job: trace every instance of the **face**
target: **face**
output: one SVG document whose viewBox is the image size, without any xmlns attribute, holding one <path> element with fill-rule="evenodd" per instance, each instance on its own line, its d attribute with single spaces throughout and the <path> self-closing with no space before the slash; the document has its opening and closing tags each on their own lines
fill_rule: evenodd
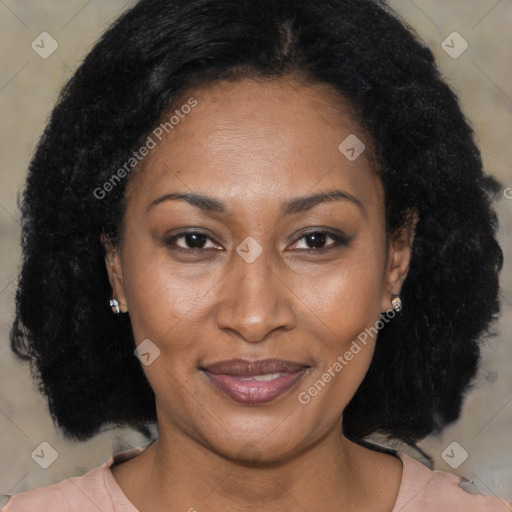
<svg viewBox="0 0 512 512">
<path fill-rule="evenodd" d="M 327 85 L 305 85 L 283 78 L 265 82 L 250 81 L 222 82 L 189 92 L 198 104 L 160 140 L 130 178 L 126 194 L 126 209 L 118 248 L 109 248 L 106 262 L 112 287 L 123 312 L 129 313 L 137 346 L 145 340 L 152 363 L 142 366 L 156 396 L 160 438 L 168 428 L 225 456 L 244 458 L 244 447 L 251 446 L 264 459 L 277 460 L 301 450 L 340 426 L 343 410 L 361 384 L 371 361 L 376 338 L 369 337 L 357 353 L 353 341 L 378 321 L 380 313 L 391 309 L 391 296 L 398 293 L 407 270 L 412 240 L 408 231 L 386 239 L 383 186 L 369 159 L 370 141 Z M 352 152 L 341 153 L 338 145 L 354 133 L 368 148 L 354 161 Z M 233 361 L 279 360 L 260 367 Z"/>
</svg>

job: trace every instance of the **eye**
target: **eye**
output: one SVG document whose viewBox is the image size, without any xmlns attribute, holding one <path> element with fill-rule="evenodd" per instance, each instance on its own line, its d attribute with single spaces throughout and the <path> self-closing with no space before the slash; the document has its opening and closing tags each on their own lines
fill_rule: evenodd
<svg viewBox="0 0 512 512">
<path fill-rule="evenodd" d="M 196 251 L 204 249 L 215 248 L 215 244 L 212 239 L 202 232 L 196 231 L 185 232 L 179 233 L 169 238 L 165 242 L 167 246 L 175 246 L 179 249 L 189 251 Z M 206 244 L 211 241 L 214 245 L 209 247 Z"/>
<path fill-rule="evenodd" d="M 300 250 L 305 250 L 309 252 L 324 252 L 341 245 L 347 245 L 348 241 L 346 237 L 325 231 L 318 231 L 309 232 L 302 236 L 291 248 L 296 248 L 300 241 L 305 240 L 306 247 L 304 247 Z M 326 247 L 325 245 L 328 238 L 334 241 Z"/>
<path fill-rule="evenodd" d="M 311 231 L 303 235 L 291 248 L 314 253 L 325 252 L 338 246 L 347 245 L 349 241 L 345 236 L 321 230 Z M 217 245 L 211 237 L 199 231 L 189 231 L 179 233 L 165 240 L 166 245 L 178 250 L 198 252 L 204 249 L 217 249 Z M 301 241 L 305 241 L 306 247 L 297 247 Z M 326 246 L 327 239 L 333 240 L 330 244 Z"/>
</svg>

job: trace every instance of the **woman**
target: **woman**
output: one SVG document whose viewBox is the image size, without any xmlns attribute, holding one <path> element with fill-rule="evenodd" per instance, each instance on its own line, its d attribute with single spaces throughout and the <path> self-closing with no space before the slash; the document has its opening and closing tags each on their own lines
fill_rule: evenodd
<svg viewBox="0 0 512 512">
<path fill-rule="evenodd" d="M 500 185 L 483 171 L 479 152 L 454 94 L 440 78 L 432 54 L 383 4 L 370 0 L 283 0 L 197 0 L 189 2 L 141 0 L 106 32 L 64 89 L 31 164 L 22 204 L 24 257 L 11 344 L 18 355 L 32 360 L 54 419 L 68 438 L 82 441 L 113 425 L 141 428 L 157 422 L 158 440 L 115 456 L 83 476 L 14 496 L 3 510 L 258 511 L 511 511 L 512 505 L 501 498 L 471 493 L 463 488 L 461 477 L 429 469 L 402 452 L 368 444 L 364 438 L 375 432 L 412 444 L 458 419 L 463 397 L 478 367 L 480 343 L 498 312 L 498 275 L 503 261 L 491 202 Z"/>
</svg>

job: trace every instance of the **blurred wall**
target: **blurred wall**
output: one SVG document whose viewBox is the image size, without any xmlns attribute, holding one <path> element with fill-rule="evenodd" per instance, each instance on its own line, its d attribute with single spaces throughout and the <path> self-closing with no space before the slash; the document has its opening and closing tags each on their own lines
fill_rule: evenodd
<svg viewBox="0 0 512 512">
<path fill-rule="evenodd" d="M 144 437 L 128 430 L 117 430 L 105 433 L 84 444 L 69 443 L 53 427 L 45 401 L 31 381 L 28 367 L 18 361 L 10 351 L 8 335 L 13 316 L 13 305 L 19 261 L 19 227 L 16 197 L 22 185 L 30 158 L 60 89 L 109 23 L 133 2 L 118 0 L 105 2 L 81 0 L 34 2 L 26 0 L 0 0 L 0 243 L 0 494 L 20 492 L 82 474 L 106 460 L 112 453 L 146 442 Z M 390 0 L 391 4 L 433 50 L 445 78 L 459 95 L 462 105 L 474 128 L 487 170 L 498 178 L 505 187 L 512 187 L 512 69 L 512 3 L 504 0 Z M 508 188 L 497 206 L 501 222 L 500 237 L 506 258 L 502 281 L 503 312 L 498 327 L 498 336 L 486 344 L 483 363 L 476 389 L 467 398 L 461 420 L 446 430 L 440 438 L 427 438 L 419 445 L 435 459 L 435 468 L 460 474 L 475 482 L 478 489 L 487 494 L 498 494 L 512 500 L 512 354 L 511 345 L 512 319 L 512 267 L 509 260 L 512 250 L 512 188 Z M 59 456 L 47 470 L 35 463 L 31 455 L 44 442 L 50 443 Z M 422 460 L 418 453 L 399 446 L 412 456 Z"/>
</svg>

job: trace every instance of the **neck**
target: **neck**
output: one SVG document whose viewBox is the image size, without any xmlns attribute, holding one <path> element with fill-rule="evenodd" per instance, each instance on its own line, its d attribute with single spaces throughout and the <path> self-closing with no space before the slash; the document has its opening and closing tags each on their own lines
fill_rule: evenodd
<svg viewBox="0 0 512 512">
<path fill-rule="evenodd" d="M 159 439 L 134 460 L 140 459 L 135 478 L 126 487 L 127 496 L 141 512 L 158 509 L 172 511 L 205 511 L 228 510 L 232 512 L 247 511 L 257 506 L 258 512 L 281 512 L 285 510 L 306 510 L 310 512 L 332 510 L 352 512 L 367 509 L 377 510 L 375 506 L 376 493 L 380 489 L 375 485 L 376 463 L 382 465 L 382 454 L 374 453 L 350 441 L 341 435 L 341 425 L 339 429 L 332 430 L 303 450 L 275 461 L 262 458 L 254 463 L 250 461 L 251 449 L 249 445 L 239 452 L 239 460 L 227 457 L 177 429 L 169 428 L 163 429 Z M 388 505 L 393 504 L 396 492 L 388 496 Z"/>
</svg>

